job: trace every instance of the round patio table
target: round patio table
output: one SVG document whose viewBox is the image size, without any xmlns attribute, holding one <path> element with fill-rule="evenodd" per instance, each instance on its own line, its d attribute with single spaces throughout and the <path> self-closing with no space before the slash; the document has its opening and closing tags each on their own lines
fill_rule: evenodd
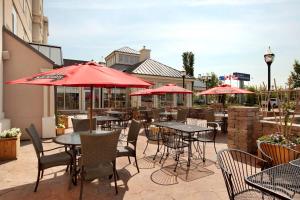
<svg viewBox="0 0 300 200">
<path fill-rule="evenodd" d="M 72 152 L 73 163 L 72 172 L 71 178 L 74 185 L 77 185 L 77 175 L 78 171 L 77 168 L 76 157 L 77 151 L 76 146 L 80 146 L 81 144 L 80 135 L 83 134 L 90 134 L 89 132 L 90 131 L 86 131 L 82 132 L 74 132 L 58 136 L 54 138 L 53 137 L 53 142 L 57 143 L 62 145 L 69 146 Z M 112 133 L 112 131 L 102 130 L 100 131 L 93 131 L 91 134 L 107 134 Z"/>
<path fill-rule="evenodd" d="M 107 114 L 114 116 L 121 116 L 125 114 L 125 112 L 119 111 L 115 111 L 111 110 L 113 111 L 106 111 Z"/>
</svg>

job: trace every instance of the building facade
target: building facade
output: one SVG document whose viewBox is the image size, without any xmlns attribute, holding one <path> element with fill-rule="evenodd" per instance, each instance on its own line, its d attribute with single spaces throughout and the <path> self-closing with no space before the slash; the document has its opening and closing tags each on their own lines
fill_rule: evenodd
<svg viewBox="0 0 300 200">
<path fill-rule="evenodd" d="M 137 51 L 128 47 L 123 47 L 110 53 L 105 59 L 107 66 L 126 73 L 130 73 L 136 76 L 153 83 L 152 89 L 167 84 L 172 83 L 177 85 L 183 87 L 183 78 L 180 71 L 154 60 L 150 56 L 151 50 L 144 47 L 139 51 Z M 190 94 L 183 96 L 181 93 L 180 95 L 174 94 L 148 96 L 132 97 L 129 96 L 130 93 L 140 89 L 132 88 L 128 89 L 120 88 L 104 89 L 106 88 L 94 88 L 94 92 L 93 109 L 112 107 L 118 108 L 147 106 L 145 107 L 162 107 L 169 106 L 173 107 L 180 106 L 192 106 L 192 95 Z M 90 88 L 61 87 L 57 87 L 57 108 L 59 111 L 74 112 L 86 112 L 90 106 Z M 186 76 L 184 80 L 184 87 L 192 91 L 192 82 L 195 81 L 193 77 Z M 64 66 L 83 63 L 87 61 L 64 59 Z"/>
<path fill-rule="evenodd" d="M 0 64 L 0 131 L 4 130 L 11 127 L 18 127 L 22 129 L 23 137 L 26 137 L 24 129 L 32 123 L 35 125 L 40 133 L 42 132 L 44 119 L 54 114 L 54 106 L 53 89 L 51 88 L 37 86 L 11 85 L 4 84 L 5 82 L 23 77 L 29 76 L 33 74 L 52 69 L 56 62 L 47 56 L 47 52 L 53 51 L 53 55 L 58 54 L 57 52 L 61 52 L 60 47 L 51 46 L 47 46 L 48 39 L 48 20 L 43 13 L 43 0 L 0 0 L 0 24 L 1 28 L 0 41 L 0 51 L 1 55 Z"/>
</svg>

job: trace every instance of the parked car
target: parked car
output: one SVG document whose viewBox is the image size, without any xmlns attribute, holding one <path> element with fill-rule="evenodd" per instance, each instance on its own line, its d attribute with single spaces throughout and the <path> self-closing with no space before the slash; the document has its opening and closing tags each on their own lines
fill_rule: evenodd
<svg viewBox="0 0 300 200">
<path fill-rule="evenodd" d="M 270 98 L 269 102 L 270 102 L 271 107 L 278 107 L 279 103 L 279 100 L 276 98 Z M 267 106 L 268 102 L 269 101 L 261 101 L 261 105 L 263 106 Z"/>
</svg>

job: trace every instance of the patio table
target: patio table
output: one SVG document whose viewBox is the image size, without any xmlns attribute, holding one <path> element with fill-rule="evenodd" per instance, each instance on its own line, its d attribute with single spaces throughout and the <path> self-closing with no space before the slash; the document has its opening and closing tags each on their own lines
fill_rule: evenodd
<svg viewBox="0 0 300 200">
<path fill-rule="evenodd" d="M 116 117 L 110 116 L 96 116 L 96 123 L 97 125 L 99 121 L 101 125 L 102 124 L 106 124 L 105 123 L 107 124 L 107 128 L 110 128 L 111 126 L 111 122 L 121 121 L 119 120 L 121 119 Z"/>
<path fill-rule="evenodd" d="M 295 166 L 300 167 L 300 158 L 297 159 L 292 161 L 290 161 L 290 164 Z"/>
<path fill-rule="evenodd" d="M 272 167 L 245 178 L 246 183 L 251 186 L 264 192 L 280 199 L 284 199 L 288 200 L 293 199 L 300 199 L 300 167 L 286 163 L 288 164 L 283 164 Z"/>
<path fill-rule="evenodd" d="M 57 143 L 62 145 L 69 146 L 72 152 L 73 156 L 73 160 L 72 175 L 71 174 L 72 181 L 74 185 L 77 185 L 77 172 L 78 174 L 77 167 L 76 159 L 77 151 L 76 146 L 80 146 L 81 144 L 80 135 L 86 133 L 91 133 L 88 131 L 84 131 L 86 132 L 74 132 L 58 136 L 54 138 L 53 137 L 53 142 Z M 94 131 L 90 134 L 108 134 L 113 132 L 111 131 L 102 130 L 100 131 Z"/>
<path fill-rule="evenodd" d="M 187 166 L 190 166 L 190 162 L 192 155 L 192 138 L 193 134 L 198 133 L 209 131 L 212 129 L 208 127 L 202 127 L 195 125 L 190 125 L 179 122 L 173 121 L 169 121 L 171 122 L 157 122 L 151 123 L 154 125 L 159 127 L 163 127 L 172 129 L 179 132 L 188 134 L 188 161 Z M 158 146 L 157 151 L 155 156 L 156 156 L 159 150 L 159 140 L 158 142 Z M 205 160 L 204 156 L 203 159 Z M 157 134 L 158 136 L 160 135 L 158 134 Z M 154 158 L 155 160 L 155 157 Z"/>
</svg>

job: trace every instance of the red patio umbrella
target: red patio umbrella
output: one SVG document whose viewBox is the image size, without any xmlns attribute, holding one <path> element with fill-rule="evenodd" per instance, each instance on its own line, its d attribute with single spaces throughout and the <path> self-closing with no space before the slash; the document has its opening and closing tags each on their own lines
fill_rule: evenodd
<svg viewBox="0 0 300 200">
<path fill-rule="evenodd" d="M 166 94 L 170 93 L 171 95 L 171 93 L 176 94 L 192 94 L 192 91 L 186 89 L 178 86 L 174 84 L 167 84 L 163 86 L 155 89 L 153 89 L 151 93 L 154 94 Z"/>
<path fill-rule="evenodd" d="M 109 88 L 116 87 L 127 88 L 131 87 L 140 88 L 146 88 L 152 85 L 152 83 L 143 80 L 132 75 L 110 68 L 104 66 L 94 62 L 88 62 L 84 64 L 73 65 L 33 75 L 29 77 L 23 78 L 17 80 L 5 82 L 8 84 L 27 84 L 32 85 L 55 86 L 60 86 L 83 87 L 90 87 L 91 92 L 90 105 L 92 104 L 93 96 L 93 87 L 102 87 Z M 92 105 L 91 107 L 90 112 L 90 132 L 92 125 Z"/>
<path fill-rule="evenodd" d="M 133 96 L 141 96 L 152 95 L 152 90 L 154 89 L 142 89 L 144 90 L 139 90 L 131 93 L 128 95 Z"/>
<path fill-rule="evenodd" d="M 198 95 L 214 95 L 231 94 L 252 94 L 253 92 L 246 90 L 234 87 L 231 86 L 227 84 L 222 84 L 224 85 L 217 86 L 213 88 L 211 88 L 205 91 L 198 93 Z"/>
</svg>

